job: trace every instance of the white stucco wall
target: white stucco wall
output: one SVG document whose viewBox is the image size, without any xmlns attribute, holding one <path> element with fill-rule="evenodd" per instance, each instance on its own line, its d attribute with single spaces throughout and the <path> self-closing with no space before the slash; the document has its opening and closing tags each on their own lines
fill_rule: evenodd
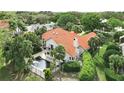
<svg viewBox="0 0 124 93">
<path fill-rule="evenodd" d="M 79 46 L 78 39 L 75 37 L 73 41 L 73 45 L 74 47 L 78 47 Z"/>
<path fill-rule="evenodd" d="M 122 53 L 124 57 L 124 44 L 122 47 Z"/>
<path fill-rule="evenodd" d="M 124 43 L 123 43 L 121 44 L 120 45 L 121 49 L 122 47 L 122 53 L 124 57 Z"/>
<path fill-rule="evenodd" d="M 78 58 L 84 51 L 84 49 L 83 48 L 79 46 L 79 47 L 76 48 L 76 53 Z"/>
<path fill-rule="evenodd" d="M 54 40 L 50 39 L 46 41 L 46 47 L 51 47 L 49 46 L 53 45 L 53 48 L 57 47 L 58 45 Z"/>
<path fill-rule="evenodd" d="M 77 39 L 75 42 L 74 40 L 74 45 L 76 45 L 75 48 L 76 54 L 77 54 L 74 58 L 73 56 L 74 60 L 75 60 L 77 56 L 78 58 L 83 51 L 84 51 L 83 48 L 82 48 L 78 45 L 76 44 L 78 44 Z M 58 45 L 54 40 L 50 39 L 46 41 L 46 47 L 51 47 L 49 46 L 53 45 L 53 48 L 57 47 Z M 73 61 L 69 59 L 71 58 L 69 57 L 73 57 L 71 56 L 66 52 L 66 54 L 64 60 L 69 61 Z"/>
<path fill-rule="evenodd" d="M 71 56 L 67 53 L 66 52 L 64 60 L 69 61 Z"/>
</svg>

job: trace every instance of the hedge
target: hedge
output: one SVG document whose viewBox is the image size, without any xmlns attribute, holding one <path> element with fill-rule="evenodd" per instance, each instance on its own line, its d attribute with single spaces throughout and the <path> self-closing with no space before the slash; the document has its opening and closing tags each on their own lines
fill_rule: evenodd
<svg viewBox="0 0 124 93">
<path fill-rule="evenodd" d="M 79 72 L 81 67 L 79 62 L 77 61 L 69 61 L 71 62 L 64 63 L 62 66 L 63 71 L 66 72 Z"/>
<path fill-rule="evenodd" d="M 105 71 L 106 79 L 109 81 L 119 81 L 124 80 L 124 76 L 122 75 L 117 74 L 112 70 L 108 68 L 106 68 Z"/>
<path fill-rule="evenodd" d="M 79 74 L 79 80 L 82 81 L 90 81 L 94 80 L 96 73 L 95 66 L 93 62 L 91 61 L 84 61 L 83 64 L 83 66 Z"/>
</svg>

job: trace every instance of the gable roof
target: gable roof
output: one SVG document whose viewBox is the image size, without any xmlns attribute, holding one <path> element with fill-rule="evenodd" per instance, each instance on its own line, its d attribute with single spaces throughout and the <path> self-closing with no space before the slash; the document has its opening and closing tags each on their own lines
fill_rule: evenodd
<svg viewBox="0 0 124 93">
<path fill-rule="evenodd" d="M 2 20 L 0 20 L 0 28 L 8 28 L 9 26 L 9 25 L 8 21 Z"/>
<path fill-rule="evenodd" d="M 78 36 L 78 41 L 79 45 L 85 49 L 91 48 L 90 47 L 90 45 L 89 47 L 88 42 L 91 38 L 96 36 L 96 33 L 92 32 L 83 36 Z"/>
<path fill-rule="evenodd" d="M 61 28 L 57 28 L 52 30 L 51 30 L 47 32 L 42 35 L 42 38 L 46 41 L 50 39 L 54 40 L 56 43 L 63 46 L 68 54 L 72 56 L 76 56 L 76 53 L 75 48 L 73 44 L 73 41 L 76 36 L 78 40 L 79 45 L 83 48 L 86 49 L 88 49 L 89 48 L 88 41 L 90 38 L 95 36 L 97 35 L 93 32 L 90 33 L 86 35 L 82 36 L 77 35 L 75 32 L 70 32 L 65 30 Z"/>
</svg>

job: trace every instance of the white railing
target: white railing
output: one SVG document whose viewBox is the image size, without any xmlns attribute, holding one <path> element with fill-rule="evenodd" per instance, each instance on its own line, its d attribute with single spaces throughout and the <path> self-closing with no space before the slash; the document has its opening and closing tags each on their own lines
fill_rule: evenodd
<svg viewBox="0 0 124 93">
<path fill-rule="evenodd" d="M 44 75 L 43 69 L 41 69 L 33 65 L 31 65 L 30 70 L 34 73 L 42 77 L 42 78 L 46 77 Z"/>
</svg>

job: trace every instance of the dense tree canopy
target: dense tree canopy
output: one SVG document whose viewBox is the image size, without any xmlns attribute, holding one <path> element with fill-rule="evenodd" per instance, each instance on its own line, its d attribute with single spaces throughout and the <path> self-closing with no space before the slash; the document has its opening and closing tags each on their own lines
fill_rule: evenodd
<svg viewBox="0 0 124 93">
<path fill-rule="evenodd" d="M 123 56 L 115 55 L 111 55 L 109 58 L 109 63 L 110 61 L 109 65 L 110 63 L 110 69 L 116 72 L 117 73 L 119 73 L 120 67 L 122 69 L 124 65 L 124 57 Z"/>
<path fill-rule="evenodd" d="M 89 51 L 92 57 L 96 56 L 94 55 L 99 51 L 100 43 L 101 45 L 100 39 L 97 35 L 96 37 L 92 37 L 88 42 L 88 43 L 90 47 Z"/>
<path fill-rule="evenodd" d="M 5 61 L 7 64 L 11 64 L 12 65 L 13 73 L 16 73 L 17 75 L 17 79 L 20 79 L 20 75 L 23 73 L 24 73 L 25 70 L 29 68 L 27 67 L 31 64 L 31 60 L 27 60 L 31 58 L 33 50 L 32 52 L 32 44 L 29 40 L 25 40 L 22 36 L 18 36 L 20 37 L 17 37 L 11 40 L 6 42 L 4 46 L 3 53 L 4 58 L 5 56 Z"/>
<path fill-rule="evenodd" d="M 119 55 L 120 54 L 117 50 L 111 49 L 109 50 L 108 50 L 104 53 L 103 57 L 105 64 L 106 67 L 109 67 L 109 57 L 114 54 L 118 54 Z"/>
<path fill-rule="evenodd" d="M 49 17 L 46 15 L 40 15 L 36 17 L 35 20 L 36 23 L 45 24 L 48 22 Z"/>
<path fill-rule="evenodd" d="M 65 28 L 66 30 L 71 31 L 73 26 L 74 26 L 74 23 L 68 22 L 67 21 Z"/>
<path fill-rule="evenodd" d="M 117 19 L 112 17 L 112 19 L 111 17 L 108 21 L 108 24 L 113 27 L 113 28 L 118 26 L 122 26 L 122 24 L 121 20 Z"/>
<path fill-rule="evenodd" d="M 100 29 L 101 25 L 101 21 L 99 16 L 95 14 L 85 14 L 87 15 L 83 15 L 81 19 L 81 23 L 84 27 L 84 30 L 87 31 L 94 31 L 96 29 Z"/>
<path fill-rule="evenodd" d="M 69 22 L 76 24 L 77 23 L 77 19 L 74 15 L 68 14 L 63 14 L 65 15 L 61 15 L 57 21 L 57 22 L 60 27 L 64 27 L 65 29 L 66 24 Z"/>
<path fill-rule="evenodd" d="M 10 27 L 12 30 L 16 30 L 17 27 L 19 27 L 21 31 L 26 31 L 25 22 L 24 24 L 22 20 L 18 20 L 17 18 L 13 18 L 9 20 Z"/>
<path fill-rule="evenodd" d="M 56 59 L 60 60 L 64 60 L 65 56 L 65 50 L 63 46 L 59 46 L 57 47 L 51 51 L 51 55 Z"/>
<path fill-rule="evenodd" d="M 123 36 L 124 34 L 124 32 L 116 32 L 113 37 L 115 42 L 119 42 L 120 35 L 121 36 Z"/>
<path fill-rule="evenodd" d="M 83 26 L 81 25 L 73 25 L 71 29 L 71 31 L 74 31 L 76 33 L 81 33 L 83 30 Z"/>
<path fill-rule="evenodd" d="M 36 53 L 41 51 L 41 47 L 42 43 L 41 39 L 34 33 L 31 32 L 29 33 L 24 34 L 24 38 L 27 40 L 31 41 L 32 43 L 33 49 L 33 53 Z"/>
<path fill-rule="evenodd" d="M 106 51 L 111 49 L 115 50 L 119 52 L 120 50 L 119 46 L 115 44 L 111 44 L 107 46 L 109 47 L 106 48 Z"/>
<path fill-rule="evenodd" d="M 35 32 L 36 35 L 39 36 L 43 36 L 41 35 L 47 31 L 47 29 L 44 25 L 42 28 L 38 28 Z"/>
</svg>

